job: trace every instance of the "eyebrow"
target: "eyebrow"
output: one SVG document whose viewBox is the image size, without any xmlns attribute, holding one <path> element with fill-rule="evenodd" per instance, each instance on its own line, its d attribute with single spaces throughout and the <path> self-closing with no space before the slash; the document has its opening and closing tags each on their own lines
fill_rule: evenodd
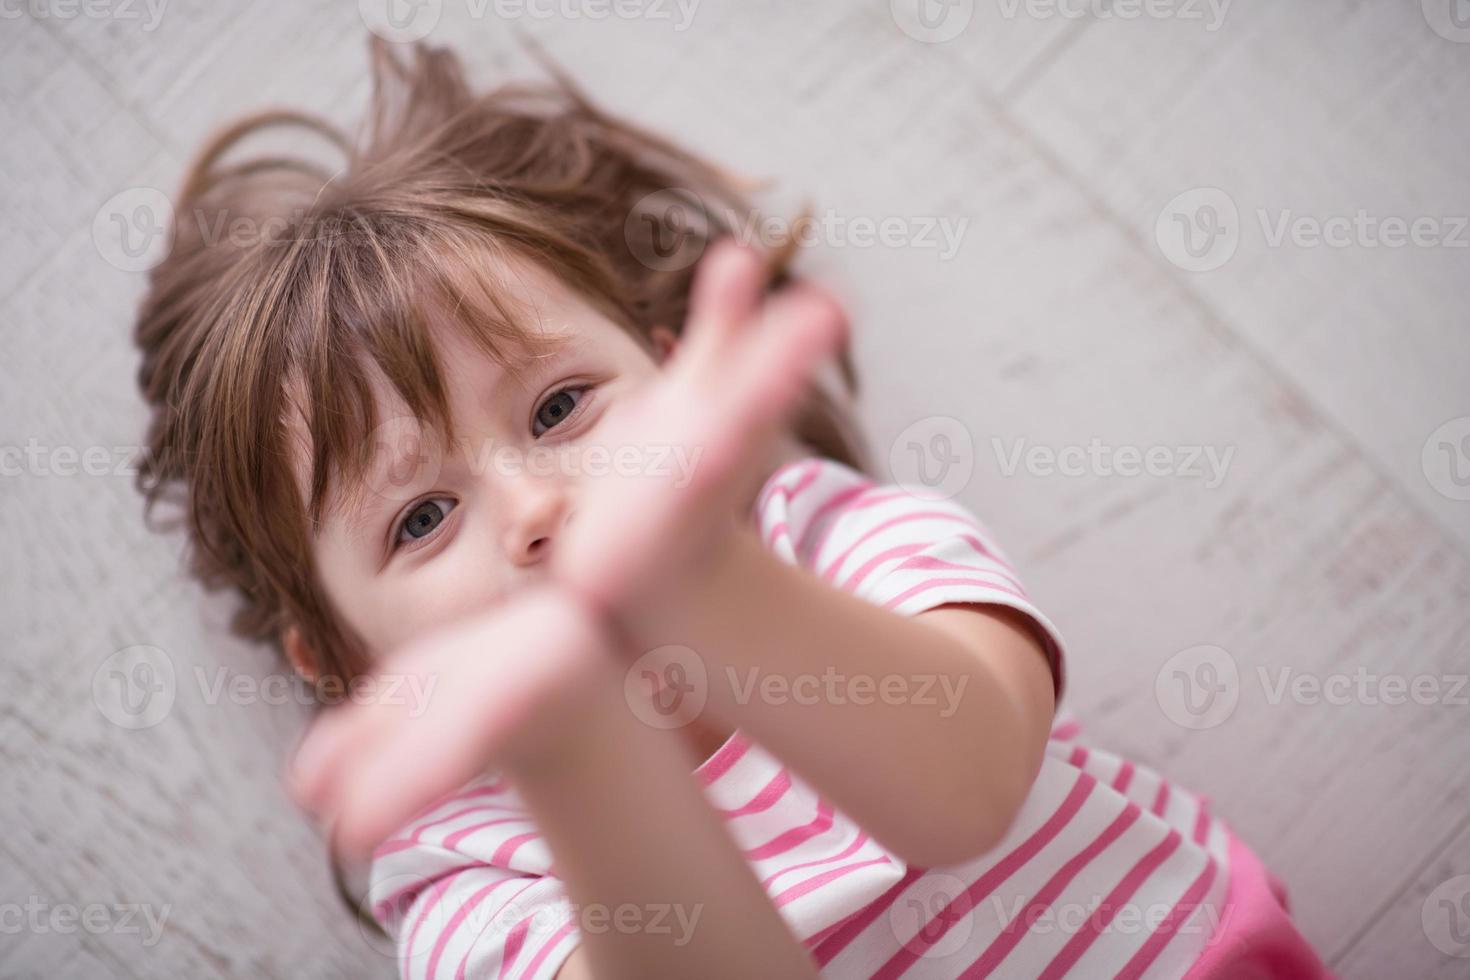
<svg viewBox="0 0 1470 980">
<path fill-rule="evenodd" d="M 367 463 L 362 475 L 351 488 L 334 487 L 327 500 L 328 510 L 342 517 L 346 528 L 355 539 L 394 504 L 405 505 L 413 498 L 410 494 L 397 501 L 371 490 L 378 475 L 411 464 L 411 450 L 403 446 L 404 440 L 398 439 L 390 448 L 390 454 L 384 454 L 381 442 Z M 586 338 L 570 334 L 542 336 L 539 341 L 548 345 L 545 351 L 537 353 L 521 352 L 518 359 L 529 376 L 548 371 L 564 359 L 588 346 Z M 498 382 L 512 377 L 503 364 L 496 363 Z M 428 432 L 421 420 L 416 419 L 419 425 L 417 432 L 422 446 L 422 436 Z M 416 473 L 414 479 L 401 485 L 410 486 L 419 479 Z M 504 385 L 491 386 L 497 390 L 504 390 Z"/>
</svg>

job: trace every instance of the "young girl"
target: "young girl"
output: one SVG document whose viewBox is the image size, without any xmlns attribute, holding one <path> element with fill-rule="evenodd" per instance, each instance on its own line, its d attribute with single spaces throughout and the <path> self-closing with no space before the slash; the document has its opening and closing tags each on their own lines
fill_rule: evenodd
<svg viewBox="0 0 1470 980">
<path fill-rule="evenodd" d="M 1284 891 L 1202 800 L 1143 767 L 1078 742 L 1075 724 L 1053 724 L 1064 671 L 1062 643 L 977 517 L 949 500 L 926 499 L 867 476 L 842 401 L 815 378 L 829 356 L 847 367 L 844 319 L 833 299 L 727 235 L 751 211 L 732 179 L 663 140 L 599 111 L 566 80 L 473 95 L 450 53 L 416 46 L 407 64 L 375 42 L 372 121 L 360 145 L 301 113 L 266 113 L 231 126 L 207 145 L 179 192 L 173 252 L 155 271 L 137 326 L 143 390 L 154 410 L 144 485 L 151 504 L 183 488 L 196 575 L 240 593 L 239 633 L 277 643 L 298 673 L 321 686 L 376 681 L 377 696 L 319 718 L 288 775 L 295 795 L 329 825 L 336 853 L 371 857 L 371 911 L 395 937 L 401 976 L 412 978 L 1323 976 L 1323 969 L 1286 914 Z M 270 126 L 306 127 L 338 147 L 346 167 L 335 172 L 301 156 L 224 160 L 240 140 Z"/>
</svg>

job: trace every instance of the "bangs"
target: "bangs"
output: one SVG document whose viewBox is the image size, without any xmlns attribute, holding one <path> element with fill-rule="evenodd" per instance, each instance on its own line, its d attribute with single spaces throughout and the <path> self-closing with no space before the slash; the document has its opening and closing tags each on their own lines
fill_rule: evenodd
<svg viewBox="0 0 1470 980">
<path fill-rule="evenodd" d="M 556 350 L 559 341 L 542 333 L 531 305 L 514 298 L 505 278 L 519 257 L 487 233 L 471 227 L 414 215 L 350 213 L 313 218 L 292 243 L 290 262 L 295 295 L 287 299 L 286 413 L 303 423 L 308 445 L 307 510 L 314 529 L 319 526 L 327 507 L 354 503 L 375 456 L 375 431 L 388 420 L 374 392 L 386 383 L 427 431 L 438 434 L 447 446 L 456 438 L 444 380 L 443 331 L 454 331 L 517 379 L 527 360 Z"/>
</svg>

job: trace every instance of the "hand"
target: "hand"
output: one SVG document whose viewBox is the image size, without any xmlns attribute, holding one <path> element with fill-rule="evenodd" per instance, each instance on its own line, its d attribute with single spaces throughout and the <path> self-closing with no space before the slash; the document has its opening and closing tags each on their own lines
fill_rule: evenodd
<svg viewBox="0 0 1470 980">
<path fill-rule="evenodd" d="M 525 766 L 558 764 L 579 734 L 577 720 L 596 697 L 621 696 L 620 675 L 607 635 L 592 611 L 563 590 L 539 585 L 517 595 L 510 603 L 458 622 L 417 641 L 386 660 L 374 673 L 381 678 L 417 678 L 422 684 L 379 685 L 376 690 L 418 690 L 427 696 L 422 704 L 403 696 L 349 704 L 326 713 L 312 726 L 294 758 L 288 784 L 299 804 L 331 820 L 334 846 L 344 853 L 361 856 L 423 809 L 494 766 L 512 773 Z"/>
<path fill-rule="evenodd" d="M 679 601 L 680 589 L 698 588 L 702 571 L 712 565 L 740 518 L 739 508 L 774 447 L 785 418 L 796 405 L 819 362 L 838 348 L 846 329 L 842 310 L 830 296 L 809 283 L 788 287 L 762 303 L 766 272 L 759 254 L 728 239 L 715 243 L 697 271 L 683 340 L 660 375 L 635 397 L 611 409 L 590 439 L 614 451 L 630 445 L 646 452 L 682 451 L 694 463 L 692 477 L 681 487 L 679 472 L 605 475 L 587 480 L 575 515 L 552 553 L 552 575 L 616 619 L 627 619 L 651 606 Z"/>
</svg>

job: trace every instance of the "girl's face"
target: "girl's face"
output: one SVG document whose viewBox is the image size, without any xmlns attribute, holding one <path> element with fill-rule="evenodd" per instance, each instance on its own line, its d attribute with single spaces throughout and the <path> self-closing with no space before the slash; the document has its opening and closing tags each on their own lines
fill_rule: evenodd
<svg viewBox="0 0 1470 980">
<path fill-rule="evenodd" d="M 372 435 L 375 455 L 363 484 L 331 498 L 314 549 L 322 587 L 345 623 L 361 637 L 374 660 L 427 631 L 492 604 L 518 586 L 545 574 L 548 559 L 575 508 L 579 475 L 607 462 L 579 452 L 609 407 L 652 379 L 659 369 L 654 357 L 625 331 L 537 266 L 516 262 L 504 278 L 547 336 L 561 341 L 549 355 L 523 358 L 516 378 L 455 331 L 443 330 L 437 340 L 457 439 L 450 446 L 415 419 L 383 378 L 375 391 L 384 421 Z M 667 353 L 671 340 L 660 344 L 661 355 Z"/>
</svg>

